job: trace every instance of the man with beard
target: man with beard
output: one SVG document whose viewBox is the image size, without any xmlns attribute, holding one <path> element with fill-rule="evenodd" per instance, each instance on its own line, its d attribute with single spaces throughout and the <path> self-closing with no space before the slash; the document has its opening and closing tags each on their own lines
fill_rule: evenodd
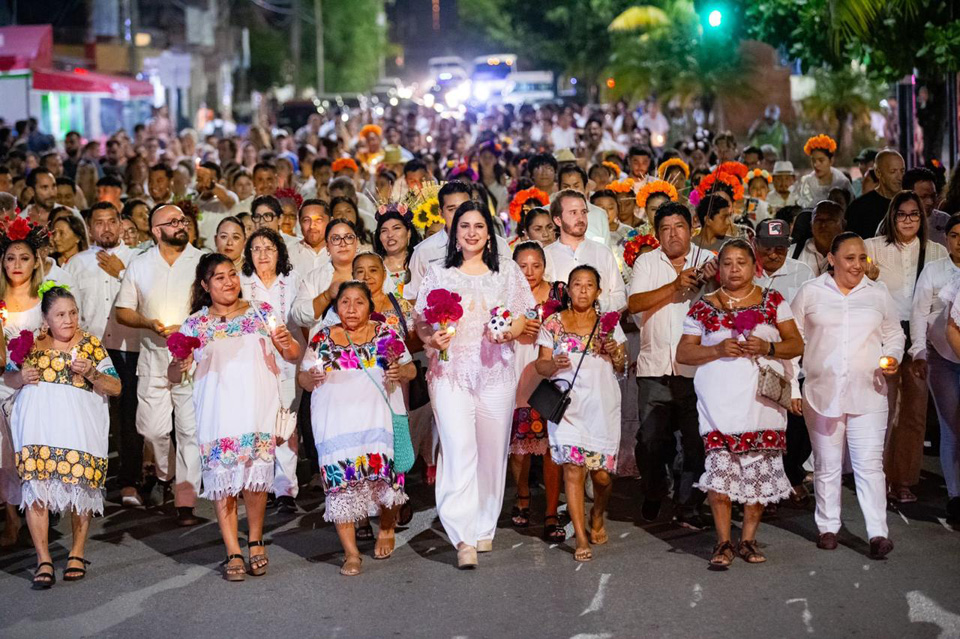
<svg viewBox="0 0 960 639">
<path fill-rule="evenodd" d="M 197 203 L 198 207 L 203 214 L 199 224 L 199 234 L 205 246 L 213 246 L 217 228 L 221 220 L 230 214 L 231 210 L 240 202 L 238 196 L 220 183 L 222 174 L 220 165 L 211 161 L 204 161 L 197 167 L 196 178 L 196 189 L 198 193 Z"/>
<path fill-rule="evenodd" d="M 137 368 L 137 430 L 146 441 L 145 458 L 154 465 L 156 479 L 152 499 L 155 505 L 160 505 L 175 476 L 176 482 L 174 499 L 178 525 L 189 526 L 198 523 L 193 510 L 201 479 L 200 462 L 191 385 L 169 383 L 167 373 L 172 360 L 165 341 L 190 313 L 191 287 L 202 252 L 190 245 L 187 231 L 188 219 L 176 205 L 162 204 L 152 208 L 149 221 L 151 232 L 157 244 L 134 258 L 127 266 L 116 301 L 116 318 L 119 323 L 140 330 L 140 356 Z M 171 428 L 176 427 L 176 451 L 171 444 Z M 175 418 L 171 426 L 171 411 Z"/>
<path fill-rule="evenodd" d="M 578 265 L 590 265 L 600 273 L 602 291 L 598 299 L 602 312 L 621 311 L 626 307 L 626 298 L 623 280 L 620 274 L 616 259 L 611 249 L 601 242 L 588 240 L 586 236 L 588 223 L 588 204 L 583 193 L 568 188 L 559 192 L 550 205 L 550 213 L 554 223 L 561 233 L 558 241 L 543 248 L 548 262 L 544 278 L 548 281 L 566 281 L 570 273 Z"/>
<path fill-rule="evenodd" d="M 691 250 L 692 215 L 682 203 L 667 202 L 658 209 L 653 222 L 660 247 L 638 257 L 633 267 L 628 308 L 640 330 L 641 339 L 637 367 L 640 429 L 637 436 L 636 459 L 645 498 L 641 511 L 642 518 L 649 523 L 659 518 L 661 503 L 670 490 L 670 473 L 676 453 L 675 431 L 680 431 L 683 457 L 679 483 L 674 487 L 673 500 L 677 510 L 675 520 L 683 527 L 701 529 L 705 526 L 697 511 L 705 496 L 693 486 L 704 470 L 704 447 L 700 436 L 693 377 L 696 368 L 678 364 L 676 360 L 677 347 L 683 331 L 683 323 L 692 302 L 700 297 L 703 282 L 711 281 L 717 272 L 716 262 L 711 252 Z"/>
<path fill-rule="evenodd" d="M 615 142 L 604 134 L 603 123 L 598 117 L 592 117 L 587 123 L 584 132 L 584 142 L 580 156 L 585 158 L 591 163 L 596 161 L 600 161 L 599 155 L 608 151 L 614 151 L 622 155 L 625 150 L 622 146 Z"/>
<path fill-rule="evenodd" d="M 26 179 L 26 187 L 33 189 L 34 196 L 32 201 L 26 210 L 26 215 L 32 223 L 42 225 L 48 224 L 51 212 L 56 205 L 57 190 L 56 179 L 52 173 L 45 169 L 39 168 L 31 172 Z"/>
<path fill-rule="evenodd" d="M 143 438 L 137 431 L 136 419 L 137 405 L 137 366 L 139 354 L 139 331 L 118 323 L 114 308 L 126 267 L 139 252 L 120 242 L 120 214 L 111 202 L 100 202 L 92 205 L 90 221 L 90 237 L 94 245 L 73 257 L 64 268 L 78 284 L 74 289 L 81 316 L 81 324 L 93 335 L 100 338 L 112 359 L 122 384 L 121 396 L 110 399 L 112 420 L 119 435 L 119 459 L 121 466 L 119 474 L 123 507 L 133 507 L 143 505 L 138 493 L 142 470 Z"/>
<path fill-rule="evenodd" d="M 75 180 L 77 168 L 79 164 L 81 156 L 81 137 L 79 133 L 75 131 L 69 131 L 64 138 L 64 148 L 66 156 L 62 163 L 63 167 L 63 176 L 68 177 Z"/>
<path fill-rule="evenodd" d="M 328 262 L 330 258 L 326 248 L 325 235 L 326 227 L 330 220 L 330 213 L 328 204 L 323 199 L 308 199 L 303 202 L 299 211 L 300 228 L 304 238 L 288 246 L 290 261 L 294 268 L 303 278 L 312 271 Z"/>
</svg>

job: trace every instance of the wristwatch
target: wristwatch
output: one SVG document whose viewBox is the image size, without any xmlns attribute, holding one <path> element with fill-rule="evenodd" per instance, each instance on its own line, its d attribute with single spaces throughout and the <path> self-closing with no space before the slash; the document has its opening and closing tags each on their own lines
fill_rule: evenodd
<svg viewBox="0 0 960 639">
<path fill-rule="evenodd" d="M 775 355 L 775 343 L 770 341 L 769 345 L 768 354 L 767 352 L 768 357 L 774 357 Z"/>
</svg>

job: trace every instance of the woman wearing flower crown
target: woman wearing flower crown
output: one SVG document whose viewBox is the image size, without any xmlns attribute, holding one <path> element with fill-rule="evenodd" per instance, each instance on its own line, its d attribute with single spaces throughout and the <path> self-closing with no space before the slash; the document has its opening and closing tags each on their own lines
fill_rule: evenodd
<svg viewBox="0 0 960 639">
<path fill-rule="evenodd" d="M 852 193 L 852 185 L 844 174 L 833 166 L 837 145 L 833 139 L 826 135 L 821 134 L 808 139 L 804 147 L 804 152 L 810 159 L 813 172 L 802 177 L 797 188 L 797 204 L 804 208 L 811 208 L 822 200 L 828 199 L 828 195 L 831 189 L 840 188 Z"/>
<path fill-rule="evenodd" d="M 67 582 L 83 579 L 89 562 L 84 558 L 84 548 L 91 515 L 103 513 L 103 492 L 107 471 L 109 411 L 106 397 L 120 395 L 121 383 L 108 354 L 98 338 L 80 329 L 78 308 L 74 297 L 67 288 L 54 282 L 47 282 L 40 286 L 40 307 L 44 329 L 36 340 L 30 332 L 10 342 L 10 359 L 4 379 L 8 386 L 19 390 L 14 402 L 10 421 L 22 494 L 20 505 L 24 511 L 38 557 L 38 566 L 33 581 L 33 589 L 48 589 L 57 581 L 48 545 L 49 512 L 71 511 L 72 515 L 72 542 L 63 577 Z"/>
<path fill-rule="evenodd" d="M 224 578 L 229 581 L 243 581 L 246 570 L 238 539 L 238 498 L 242 495 L 248 521 L 249 572 L 255 576 L 265 575 L 268 564 L 263 538 L 263 525 L 267 494 L 274 482 L 275 450 L 274 431 L 281 403 L 281 361 L 294 363 L 300 358 L 300 347 L 275 309 L 266 302 L 242 300 L 240 278 L 230 257 L 215 253 L 203 256 L 197 265 L 191 296 L 191 314 L 181 324 L 180 333 L 198 344 L 191 353 L 177 352 L 169 341 L 174 356 L 168 369 L 170 383 L 180 383 L 184 374 L 196 363 L 193 386 L 193 397 L 202 469 L 203 497 L 214 501 L 219 525 L 228 556 L 224 566 Z"/>
<path fill-rule="evenodd" d="M 0 278 L 0 298 L 4 307 L 0 312 L 4 337 L 6 341 L 18 336 L 23 329 L 32 333 L 40 329 L 42 322 L 38 290 L 44 278 L 39 249 L 44 243 L 47 233 L 44 227 L 34 225 L 24 218 L 17 218 L 12 221 L 6 220 L 0 240 L 0 256 L 2 260 L 3 274 Z M 6 503 L 6 524 L 3 535 L 0 539 L 0 546 L 12 546 L 16 541 L 20 525 L 17 509 L 20 502 L 20 484 L 14 459 L 14 449 L 10 438 L 9 425 L 5 419 L 0 418 L 0 500 Z M 15 389 L 0 380 L 0 403 L 14 394 Z"/>
<path fill-rule="evenodd" d="M 390 282 L 392 292 L 401 305 L 404 306 L 403 290 L 410 277 L 408 266 L 414 247 L 420 242 L 420 236 L 414 225 L 412 212 L 401 213 L 400 210 L 392 208 L 376 215 L 377 226 L 373 239 L 374 252 L 382 258 L 387 277 Z M 404 308 L 405 313 L 410 309 Z"/>
<path fill-rule="evenodd" d="M 754 283 L 756 264 L 752 246 L 744 240 L 736 239 L 725 242 L 718 255 L 720 289 L 696 302 L 688 312 L 677 351 L 677 363 L 698 367 L 694 377 L 700 428 L 706 450 L 705 470 L 697 487 L 707 492 L 718 538 L 710 563 L 718 567 L 728 567 L 737 555 L 750 564 L 767 561 L 756 541 L 756 532 L 765 506 L 790 496 L 792 488 L 783 468 L 782 455 L 786 445 L 786 410 L 778 403 L 758 394 L 761 366 L 769 367 L 791 382 L 794 398 L 791 402 L 791 412 L 800 413 L 799 388 L 793 378 L 793 369 L 789 360 L 802 354 L 803 343 L 789 306 L 780 293 L 771 289 L 762 289 Z M 735 548 L 730 539 L 732 505 L 734 501 L 744 504 L 744 518 L 740 543 Z"/>
</svg>

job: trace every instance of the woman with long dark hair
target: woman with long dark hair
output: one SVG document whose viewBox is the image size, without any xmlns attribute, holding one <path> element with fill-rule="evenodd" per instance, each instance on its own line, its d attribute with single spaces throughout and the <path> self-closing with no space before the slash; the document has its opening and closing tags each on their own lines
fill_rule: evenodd
<svg viewBox="0 0 960 639">
<path fill-rule="evenodd" d="M 430 266 L 419 289 L 416 307 L 417 331 L 427 347 L 429 362 L 428 383 L 441 444 L 437 475 L 437 510 L 447 533 L 458 550 L 458 563 L 461 568 L 477 567 L 477 552 L 491 551 L 504 490 L 511 417 L 515 405 L 516 383 L 513 343 L 525 329 L 524 313 L 536 305 L 527 282 L 515 262 L 499 262 L 493 222 L 488 209 L 471 200 L 459 206 L 452 220 L 444 263 Z M 429 320 L 438 298 L 454 299 L 456 293 L 462 313 L 454 328 L 437 326 Z M 509 312 L 503 331 L 494 333 L 488 327 L 492 311 Z"/>
<path fill-rule="evenodd" d="M 389 210 L 384 213 L 377 215 L 377 228 L 374 234 L 373 242 L 374 252 L 382 257 L 386 271 L 387 277 L 391 284 L 392 292 L 398 300 L 403 300 L 403 289 L 405 284 L 410 281 L 410 275 L 408 269 L 409 261 L 415 247 L 421 239 L 408 214 L 405 215 L 396 210 Z"/>
<path fill-rule="evenodd" d="M 360 250 L 371 250 L 374 240 L 370 232 L 366 227 L 362 216 L 360 215 L 357 203 L 352 198 L 340 195 L 331 199 L 330 204 L 330 215 L 332 219 L 346 219 L 352 222 L 355 226 L 360 245 Z"/>
<path fill-rule="evenodd" d="M 224 575 L 228 581 L 242 581 L 247 570 L 238 540 L 238 497 L 242 494 L 248 521 L 249 572 L 255 576 L 265 575 L 268 563 L 263 540 L 263 525 L 267 494 L 274 482 L 275 425 L 280 404 L 279 360 L 294 363 L 300 358 L 300 347 L 269 303 L 242 300 L 240 279 L 231 258 L 215 253 L 203 256 L 198 263 L 191 298 L 191 314 L 180 326 L 181 334 L 199 339 L 199 346 L 183 359 L 173 359 L 168 370 L 170 383 L 180 383 L 183 376 L 195 364 L 193 395 L 202 468 L 203 497 L 215 501 L 218 521 L 227 552 Z"/>
</svg>

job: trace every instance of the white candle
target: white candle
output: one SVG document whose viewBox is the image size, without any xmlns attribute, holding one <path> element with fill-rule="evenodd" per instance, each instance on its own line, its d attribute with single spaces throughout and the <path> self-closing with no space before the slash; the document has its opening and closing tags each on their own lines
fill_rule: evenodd
<svg viewBox="0 0 960 639">
<path fill-rule="evenodd" d="M 277 322 L 276 318 L 271 314 L 268 318 L 268 324 L 270 332 L 272 333 L 276 332 L 277 326 Z"/>
<path fill-rule="evenodd" d="M 888 356 L 884 356 L 880 358 L 879 363 L 880 368 L 884 370 L 888 370 L 894 368 L 896 364 L 896 360 L 893 358 Z"/>
</svg>

